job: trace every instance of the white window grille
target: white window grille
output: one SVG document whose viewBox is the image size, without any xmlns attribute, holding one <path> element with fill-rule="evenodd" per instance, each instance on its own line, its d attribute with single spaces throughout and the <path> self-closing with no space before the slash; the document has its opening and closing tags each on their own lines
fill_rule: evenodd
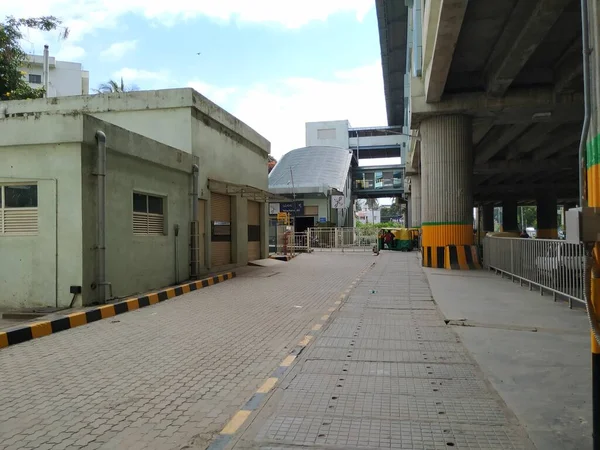
<svg viewBox="0 0 600 450">
<path fill-rule="evenodd" d="M 137 193 L 133 193 L 133 235 L 155 236 L 164 235 L 165 226 L 164 221 L 164 198 L 152 195 Z"/>
<path fill-rule="evenodd" d="M 38 196 L 36 184 L 4 184 L 0 186 L 0 235 L 36 235 L 38 232 Z"/>
</svg>

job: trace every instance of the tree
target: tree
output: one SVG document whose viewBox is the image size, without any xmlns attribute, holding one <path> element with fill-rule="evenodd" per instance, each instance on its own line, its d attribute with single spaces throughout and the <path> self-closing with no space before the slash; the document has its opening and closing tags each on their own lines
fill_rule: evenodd
<svg viewBox="0 0 600 450">
<path fill-rule="evenodd" d="M 34 18 L 24 18 L 18 19 L 8 15 L 3 23 L 0 23 L 0 100 L 39 98 L 44 96 L 44 88 L 32 88 L 27 82 L 21 69 L 26 65 L 27 55 L 19 45 L 19 40 L 23 38 L 22 29 L 27 28 L 45 31 L 50 31 L 62 28 L 61 38 L 67 39 L 69 30 L 64 27 L 60 27 L 61 21 L 53 16 L 45 16 Z"/>
<path fill-rule="evenodd" d="M 273 169 L 277 163 L 277 160 L 273 157 L 270 154 L 268 157 L 268 164 L 267 162 L 268 168 L 268 173 L 270 173 Z"/>
<path fill-rule="evenodd" d="M 110 93 L 121 93 L 133 91 L 137 91 L 140 89 L 135 85 L 127 86 L 125 85 L 122 77 L 121 76 L 120 83 L 111 79 L 106 83 L 101 84 L 98 88 L 94 90 L 97 94 Z"/>
</svg>

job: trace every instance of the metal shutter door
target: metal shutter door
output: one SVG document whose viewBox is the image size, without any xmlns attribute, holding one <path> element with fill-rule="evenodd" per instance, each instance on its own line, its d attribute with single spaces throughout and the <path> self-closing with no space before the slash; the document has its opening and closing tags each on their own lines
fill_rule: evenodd
<svg viewBox="0 0 600 450">
<path fill-rule="evenodd" d="M 216 267 L 231 264 L 231 235 L 227 236 L 214 236 L 211 229 L 211 247 L 212 251 L 211 260 L 211 266 Z M 231 200 L 230 196 L 215 193 L 211 193 L 211 222 L 227 222 L 231 223 Z"/>
<path fill-rule="evenodd" d="M 260 204 L 257 202 L 248 200 L 248 260 L 251 261 L 261 259 L 260 250 L 261 244 L 260 239 L 261 235 L 260 224 Z"/>
</svg>

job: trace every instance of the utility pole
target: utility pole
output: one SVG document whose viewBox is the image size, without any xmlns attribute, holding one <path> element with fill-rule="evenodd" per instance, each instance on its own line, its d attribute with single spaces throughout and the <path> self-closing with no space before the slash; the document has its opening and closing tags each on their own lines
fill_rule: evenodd
<svg viewBox="0 0 600 450">
<path fill-rule="evenodd" d="M 294 233 L 296 230 L 296 213 L 297 209 L 296 204 L 296 197 L 294 184 L 293 173 L 293 169 L 290 165 L 290 172 L 292 188 L 293 202 L 293 219 L 294 223 L 293 227 Z"/>
</svg>

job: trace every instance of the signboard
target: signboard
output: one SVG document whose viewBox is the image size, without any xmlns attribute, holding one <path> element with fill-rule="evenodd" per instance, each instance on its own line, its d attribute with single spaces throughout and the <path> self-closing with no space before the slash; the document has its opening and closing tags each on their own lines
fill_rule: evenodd
<svg viewBox="0 0 600 450">
<path fill-rule="evenodd" d="M 286 224 L 289 224 L 289 213 L 284 212 L 281 212 L 277 213 L 277 218 L 278 222 Z"/>
<path fill-rule="evenodd" d="M 286 212 L 292 214 L 294 213 L 294 202 L 282 202 L 278 205 L 280 205 L 280 211 L 282 212 Z M 304 214 L 304 202 L 302 201 L 297 201 L 295 202 L 296 206 L 296 215 L 299 216 L 303 216 Z"/>
<path fill-rule="evenodd" d="M 269 206 L 269 214 L 271 215 L 275 215 L 279 213 L 280 211 L 280 204 L 278 203 L 270 203 Z"/>
<path fill-rule="evenodd" d="M 320 217 L 319 220 L 320 223 L 326 223 L 327 221 L 326 217 Z"/>
<path fill-rule="evenodd" d="M 345 208 L 345 199 L 344 195 L 333 195 L 331 198 L 331 204 L 332 208 L 338 209 L 342 209 Z"/>
</svg>

